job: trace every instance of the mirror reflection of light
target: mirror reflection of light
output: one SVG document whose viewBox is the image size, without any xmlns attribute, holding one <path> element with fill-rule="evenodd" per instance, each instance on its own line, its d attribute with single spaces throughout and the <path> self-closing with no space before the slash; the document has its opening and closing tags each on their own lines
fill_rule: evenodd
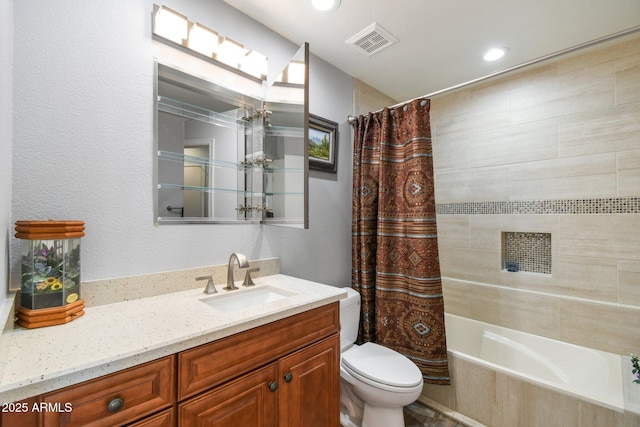
<svg viewBox="0 0 640 427">
<path fill-rule="evenodd" d="M 219 37 L 217 33 L 198 23 L 194 24 L 189 32 L 188 43 L 188 47 L 191 49 L 209 57 L 218 52 L 219 42 Z"/>
<path fill-rule="evenodd" d="M 263 55 L 255 51 L 249 51 L 242 59 L 240 65 L 240 69 L 245 72 L 257 78 L 261 78 L 267 74 L 267 58 Z"/>
<path fill-rule="evenodd" d="M 311 3 L 313 7 L 317 10 L 322 11 L 328 11 L 337 9 L 340 5 L 340 0 L 311 0 Z"/>
<path fill-rule="evenodd" d="M 241 59 L 244 54 L 244 46 L 226 37 L 220 46 L 218 54 L 217 59 L 222 62 L 233 67 L 237 67 L 240 63 Z"/>
<path fill-rule="evenodd" d="M 291 62 L 288 67 L 288 78 L 286 82 L 296 84 L 305 84 L 305 64 L 300 62 Z"/>
<path fill-rule="evenodd" d="M 159 35 L 176 43 L 182 44 L 183 40 L 187 38 L 188 21 L 186 17 L 164 6 L 161 6 L 156 13 L 154 21 L 154 32 Z"/>
</svg>

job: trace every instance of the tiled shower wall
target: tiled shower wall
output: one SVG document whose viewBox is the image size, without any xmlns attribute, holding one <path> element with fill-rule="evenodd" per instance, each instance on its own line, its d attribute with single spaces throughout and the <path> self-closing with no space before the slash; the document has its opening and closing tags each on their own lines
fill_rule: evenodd
<svg viewBox="0 0 640 427">
<path fill-rule="evenodd" d="M 431 111 L 439 246 L 446 312 L 623 355 L 640 351 L 640 99 L 640 37 L 637 33 L 433 97 Z M 551 275 L 502 272 L 502 232 L 551 233 Z M 426 386 L 426 390 L 447 406 L 461 408 L 464 391 L 459 388 L 454 394 Z M 491 396 L 490 382 L 483 385 Z"/>
<path fill-rule="evenodd" d="M 640 212 L 638 208 L 640 193 L 640 34 L 637 33 L 432 98 L 431 114 L 441 268 L 444 279 L 445 308 L 448 312 L 620 354 L 640 351 Z M 551 233 L 552 248 L 551 277 L 501 271 L 501 232 Z"/>
</svg>

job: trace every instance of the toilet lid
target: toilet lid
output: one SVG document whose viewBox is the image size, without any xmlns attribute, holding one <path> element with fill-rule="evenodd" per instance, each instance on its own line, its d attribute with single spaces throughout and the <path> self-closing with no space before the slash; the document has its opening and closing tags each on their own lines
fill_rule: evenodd
<svg viewBox="0 0 640 427">
<path fill-rule="evenodd" d="M 414 387 L 422 382 L 422 375 L 417 366 L 406 357 L 395 351 L 374 343 L 368 342 L 360 346 L 355 346 L 343 354 L 342 359 L 345 367 L 370 380 L 379 383 L 397 387 Z"/>
</svg>

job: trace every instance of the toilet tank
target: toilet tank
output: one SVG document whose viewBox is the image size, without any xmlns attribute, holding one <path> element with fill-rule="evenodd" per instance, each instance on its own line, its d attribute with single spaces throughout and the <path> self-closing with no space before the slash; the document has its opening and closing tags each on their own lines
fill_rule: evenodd
<svg viewBox="0 0 640 427">
<path fill-rule="evenodd" d="M 343 290 L 347 291 L 347 298 L 340 300 L 340 331 L 341 351 L 355 342 L 357 338 L 360 318 L 360 307 L 361 301 L 360 294 L 352 288 L 343 288 Z"/>
</svg>

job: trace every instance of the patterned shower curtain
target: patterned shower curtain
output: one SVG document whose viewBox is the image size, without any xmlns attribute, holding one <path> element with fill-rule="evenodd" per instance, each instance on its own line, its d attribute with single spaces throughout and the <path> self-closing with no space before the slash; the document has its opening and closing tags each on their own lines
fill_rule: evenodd
<svg viewBox="0 0 640 427">
<path fill-rule="evenodd" d="M 352 225 L 352 287 L 362 295 L 362 316 L 359 334 L 359 343 L 372 341 L 393 349 L 410 358 L 420 369 L 426 382 L 437 384 L 449 384 L 449 376 L 445 332 L 443 299 L 438 256 L 431 135 L 429 115 L 431 102 L 427 99 L 417 99 L 403 106 L 358 117 L 354 122 L 353 220 Z"/>
</svg>

